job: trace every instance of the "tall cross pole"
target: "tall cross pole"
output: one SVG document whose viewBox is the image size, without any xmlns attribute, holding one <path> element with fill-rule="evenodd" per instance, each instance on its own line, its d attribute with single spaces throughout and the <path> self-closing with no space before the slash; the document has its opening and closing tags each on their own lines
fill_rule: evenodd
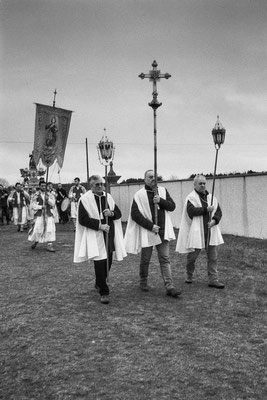
<svg viewBox="0 0 267 400">
<path fill-rule="evenodd" d="M 157 194 L 157 108 L 161 106 L 162 104 L 163 103 L 159 103 L 157 97 L 158 97 L 157 86 L 157 81 L 160 81 L 161 78 L 169 79 L 172 76 L 168 73 L 162 74 L 160 70 L 156 70 L 158 65 L 155 59 L 152 64 L 153 69 L 151 70 L 150 70 L 148 74 L 141 73 L 139 76 L 141 79 L 148 78 L 149 78 L 149 80 L 153 82 L 153 90 L 152 94 L 153 98 L 151 102 L 147 104 L 153 109 L 154 129 L 154 168 L 155 188 Z M 157 226 L 158 222 L 158 206 L 159 205 L 155 204 L 155 223 Z"/>
</svg>

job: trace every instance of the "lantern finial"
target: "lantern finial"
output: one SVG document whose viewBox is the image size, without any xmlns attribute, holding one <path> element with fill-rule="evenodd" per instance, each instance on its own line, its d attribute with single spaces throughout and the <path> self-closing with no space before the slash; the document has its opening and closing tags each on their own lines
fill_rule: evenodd
<svg viewBox="0 0 267 400">
<path fill-rule="evenodd" d="M 222 125 L 219 120 L 219 115 L 217 115 L 217 120 L 214 127 L 212 131 L 212 134 L 214 142 L 216 148 L 220 148 L 221 144 L 223 144 L 224 143 L 226 130 L 225 129 Z"/>
</svg>

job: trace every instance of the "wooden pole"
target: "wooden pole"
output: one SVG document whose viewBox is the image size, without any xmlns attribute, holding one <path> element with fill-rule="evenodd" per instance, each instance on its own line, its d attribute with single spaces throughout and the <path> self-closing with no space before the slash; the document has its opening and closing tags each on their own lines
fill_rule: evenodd
<svg viewBox="0 0 267 400">
<path fill-rule="evenodd" d="M 215 163 L 214 168 L 213 179 L 212 188 L 211 205 L 212 207 L 213 203 L 214 194 L 215 186 L 215 181 L 217 165 L 218 155 L 218 150 L 220 149 L 216 147 Z M 207 238 L 206 249 L 208 250 L 210 238 L 210 228 L 208 228 L 208 233 Z M 211 211 L 209 214 L 209 224 L 211 221 Z"/>
<path fill-rule="evenodd" d="M 158 192 L 157 183 L 157 135 L 156 116 L 157 118 L 156 108 L 153 109 L 154 121 L 154 170 L 155 188 L 155 194 L 159 193 Z M 154 205 L 155 221 L 155 225 L 158 225 L 158 205 L 156 202 Z"/>
<path fill-rule="evenodd" d="M 86 161 L 87 177 L 87 188 L 89 191 L 89 165 L 88 150 L 88 142 L 86 137 Z"/>
<path fill-rule="evenodd" d="M 109 279 L 109 232 L 107 232 L 106 235 L 105 242 L 106 240 L 105 246 L 106 244 L 107 262 L 107 283 Z M 105 165 L 105 209 L 108 209 L 108 202 L 107 198 L 108 192 L 108 186 L 107 169 L 107 165 Z M 106 221 L 105 221 L 108 226 L 108 216 L 107 216 L 105 217 Z"/>
</svg>

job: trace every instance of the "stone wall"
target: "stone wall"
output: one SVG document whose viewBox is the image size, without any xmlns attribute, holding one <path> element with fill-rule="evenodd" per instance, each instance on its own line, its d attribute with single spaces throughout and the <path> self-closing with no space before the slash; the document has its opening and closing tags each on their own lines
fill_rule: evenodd
<svg viewBox="0 0 267 400">
<path fill-rule="evenodd" d="M 216 178 L 215 187 L 215 195 L 219 201 L 223 214 L 220 226 L 223 233 L 263 239 L 267 239 L 267 172 L 262 174 L 244 175 L 221 177 Z M 184 200 L 189 192 L 193 190 L 193 180 L 177 180 L 175 181 L 166 181 L 161 183 L 169 192 L 176 203 L 176 210 L 171 215 L 172 220 L 174 227 L 179 228 Z M 135 192 L 143 186 L 142 184 L 123 184 L 121 185 L 115 185 L 111 186 L 111 193 L 122 212 L 122 220 L 127 222 L 131 201 Z M 207 178 L 207 190 L 211 192 L 212 186 L 212 178 Z"/>
</svg>

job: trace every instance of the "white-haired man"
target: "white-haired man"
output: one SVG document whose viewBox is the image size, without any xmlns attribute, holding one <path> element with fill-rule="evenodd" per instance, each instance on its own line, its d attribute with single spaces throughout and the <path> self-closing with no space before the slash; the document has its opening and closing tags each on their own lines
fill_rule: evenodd
<svg viewBox="0 0 267 400">
<path fill-rule="evenodd" d="M 195 176 L 194 181 L 194 190 L 186 197 L 182 214 L 176 249 L 180 253 L 187 253 L 186 276 L 185 282 L 189 284 L 193 283 L 193 276 L 195 269 L 195 263 L 202 249 L 206 248 L 208 260 L 207 262 L 208 278 L 208 285 L 213 288 L 224 289 L 224 284 L 218 281 L 217 260 L 217 246 L 223 243 L 223 239 L 218 225 L 222 216 L 222 212 L 217 199 L 213 196 L 213 203 L 211 206 L 211 196 L 206 189 L 206 179 L 204 175 L 200 174 Z"/>
</svg>

